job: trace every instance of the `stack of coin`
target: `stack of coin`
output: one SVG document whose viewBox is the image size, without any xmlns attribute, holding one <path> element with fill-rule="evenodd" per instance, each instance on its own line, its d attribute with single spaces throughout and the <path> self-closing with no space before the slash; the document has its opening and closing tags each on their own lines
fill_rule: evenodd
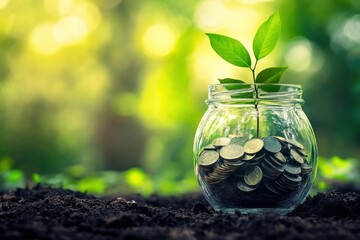
<svg viewBox="0 0 360 240">
<path fill-rule="evenodd" d="M 300 176 L 301 170 L 300 166 L 298 166 L 294 164 L 286 163 L 284 166 L 284 172 L 280 177 L 275 180 L 274 184 L 277 189 L 282 192 L 289 192 L 293 191 L 297 189 L 301 186 L 302 177 Z"/>
<path fill-rule="evenodd" d="M 223 162 L 218 162 L 214 168 L 212 172 L 208 173 L 209 174 L 205 176 L 205 178 L 209 184 L 216 184 L 221 182 L 229 178 L 232 172 L 234 171 L 232 167 L 227 165 Z"/>
<path fill-rule="evenodd" d="M 307 176 L 308 176 L 312 173 L 312 169 L 311 165 L 310 165 L 306 163 L 302 164 L 301 165 L 301 174 Z"/>
<path fill-rule="evenodd" d="M 221 137 L 214 139 L 211 144 L 203 148 L 198 160 L 202 176 L 208 184 L 212 185 L 219 184 L 226 180 L 230 179 L 236 182 L 237 188 L 243 192 L 251 192 L 259 188 L 268 190 L 268 192 L 274 195 L 279 195 L 283 193 L 290 193 L 295 192 L 305 183 L 312 172 L 312 167 L 308 162 L 305 148 L 301 143 L 278 136 L 271 136 L 263 138 L 254 138 L 249 140 L 245 138 L 236 136 L 230 137 Z"/>
<path fill-rule="evenodd" d="M 244 149 L 241 145 L 235 144 L 230 144 L 230 139 L 222 138 L 218 138 L 213 141 L 213 145 L 219 147 L 219 155 L 222 159 L 218 159 L 215 167 L 212 172 L 208 174 L 205 178 L 210 184 L 214 184 L 219 183 L 227 179 L 230 175 L 232 173 L 240 166 L 244 164 L 241 160 L 241 158 L 244 154 Z M 229 143 L 228 145 L 224 145 L 224 143 Z"/>
</svg>

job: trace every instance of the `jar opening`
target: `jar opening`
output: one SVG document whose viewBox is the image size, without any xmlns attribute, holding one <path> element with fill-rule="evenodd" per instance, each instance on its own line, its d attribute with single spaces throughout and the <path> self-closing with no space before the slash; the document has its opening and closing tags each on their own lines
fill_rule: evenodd
<svg viewBox="0 0 360 240">
<path fill-rule="evenodd" d="M 290 84 L 256 83 L 258 84 L 234 83 L 228 83 L 226 84 L 214 84 L 209 86 L 208 97 L 206 102 L 208 105 L 229 104 L 247 104 L 272 105 L 297 104 L 301 104 L 304 102 L 302 98 L 302 89 L 300 85 Z"/>
</svg>

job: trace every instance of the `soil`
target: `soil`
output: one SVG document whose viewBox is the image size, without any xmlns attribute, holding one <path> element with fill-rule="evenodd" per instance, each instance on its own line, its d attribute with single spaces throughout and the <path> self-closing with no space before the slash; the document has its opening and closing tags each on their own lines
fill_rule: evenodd
<svg viewBox="0 0 360 240">
<path fill-rule="evenodd" d="M 308 197 L 306 201 L 291 213 L 286 216 L 273 215 L 269 214 L 257 215 L 225 214 L 214 212 L 201 195 L 197 194 L 190 194 L 183 196 L 166 198 L 155 196 L 146 199 L 138 195 L 125 198 L 117 197 L 108 197 L 98 198 L 82 193 L 59 189 L 38 187 L 31 189 L 21 189 L 0 193 L 0 239 L 72 239 L 100 240 L 111 239 L 271 239 L 343 239 L 360 239 L 360 194 L 334 192 L 320 193 L 313 197 Z"/>
</svg>

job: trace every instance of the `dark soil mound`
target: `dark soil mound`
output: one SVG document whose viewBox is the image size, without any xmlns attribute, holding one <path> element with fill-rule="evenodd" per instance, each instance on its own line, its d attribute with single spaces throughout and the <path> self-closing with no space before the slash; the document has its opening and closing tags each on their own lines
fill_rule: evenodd
<svg viewBox="0 0 360 240">
<path fill-rule="evenodd" d="M 146 200 L 140 196 L 133 196 L 126 199 L 122 198 L 97 198 L 84 194 L 59 189 L 41 188 L 30 189 L 24 189 L 1 193 L 0 202 L 0 239 L 84 239 L 88 240 L 117 239 L 275 239 L 343 239 L 360 239 L 360 195 L 355 193 L 343 193 L 331 192 L 324 194 L 319 194 L 312 198 L 308 198 L 305 203 L 300 206 L 287 216 L 269 215 L 245 215 L 237 214 L 229 215 L 214 212 L 200 195 L 188 195 L 180 197 L 165 198 L 154 196 Z"/>
</svg>

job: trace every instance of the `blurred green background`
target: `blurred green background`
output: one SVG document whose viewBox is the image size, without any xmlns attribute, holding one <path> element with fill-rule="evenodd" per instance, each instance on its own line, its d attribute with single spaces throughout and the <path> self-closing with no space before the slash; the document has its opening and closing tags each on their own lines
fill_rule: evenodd
<svg viewBox="0 0 360 240">
<path fill-rule="evenodd" d="M 334 184 L 348 180 L 355 185 L 359 183 L 360 135 L 360 0 L 221 0 L 179 0 L 0 0 L 0 189 L 6 189 L 43 183 L 94 193 L 139 192 L 146 195 L 155 192 L 167 195 L 199 190 L 193 171 L 192 144 L 197 125 L 206 109 L 207 87 L 222 77 L 247 78 L 248 72 L 225 62 L 214 53 L 204 32 L 214 32 L 240 39 L 250 50 L 253 37 L 259 25 L 278 9 L 283 21 L 282 38 L 274 53 L 259 66 L 259 70 L 267 66 L 288 65 L 289 69 L 284 75 L 282 82 L 302 84 L 304 90 L 305 110 L 313 126 L 318 140 L 320 159 L 320 170 L 314 190 L 325 190 Z"/>
</svg>

